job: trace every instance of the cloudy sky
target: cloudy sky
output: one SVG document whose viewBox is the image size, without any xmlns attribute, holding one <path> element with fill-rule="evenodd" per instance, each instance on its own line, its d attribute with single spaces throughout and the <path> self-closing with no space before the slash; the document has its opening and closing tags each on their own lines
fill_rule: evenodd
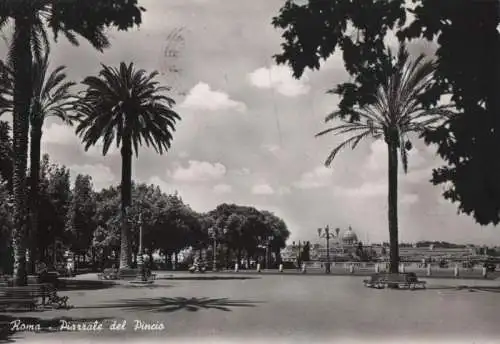
<svg viewBox="0 0 500 344">
<path fill-rule="evenodd" d="M 323 166 L 324 159 L 340 138 L 332 137 L 314 138 L 314 134 L 324 128 L 323 117 L 337 107 L 338 98 L 325 94 L 326 90 L 348 79 L 340 55 L 336 54 L 325 63 L 320 71 L 309 72 L 300 80 L 294 80 L 287 68 L 273 64 L 272 55 L 280 51 L 280 34 L 269 24 L 283 0 L 168 0 L 139 0 L 147 10 L 140 29 L 125 33 L 110 32 L 113 46 L 102 55 L 83 42 L 79 48 L 72 47 L 62 38 L 53 49 L 52 65 L 67 65 L 70 78 L 78 81 L 99 71 L 100 63 L 115 65 L 122 61 L 135 63 L 148 71 L 160 70 L 160 81 L 173 87 L 172 97 L 177 101 L 176 109 L 183 119 L 178 125 L 171 151 L 162 156 L 144 148 L 133 166 L 135 180 L 159 185 L 166 192 L 177 190 L 185 201 L 198 211 L 210 210 L 222 202 L 245 204 L 273 211 L 285 220 L 292 233 L 292 240 L 316 240 L 317 228 L 328 224 L 343 229 L 351 225 L 362 241 L 378 242 L 388 240 L 387 219 L 387 154 L 383 142 L 366 141 L 354 151 L 344 150 L 329 169 Z M 457 216 L 455 207 L 440 198 L 441 188 L 428 183 L 432 168 L 441 164 L 433 148 L 416 141 L 416 149 L 411 153 L 409 173 L 400 178 L 400 237 L 402 241 L 429 240 L 498 244 L 500 240 L 498 229 L 480 226 L 465 215 Z M 55 161 L 70 167 L 73 172 L 91 174 L 97 189 L 120 182 L 120 155 L 116 150 L 102 158 L 98 147 L 85 152 L 71 129 L 56 121 L 47 121 L 44 133 L 43 149 Z M 411 47 L 414 51 L 431 49 L 426 43 Z"/>
</svg>

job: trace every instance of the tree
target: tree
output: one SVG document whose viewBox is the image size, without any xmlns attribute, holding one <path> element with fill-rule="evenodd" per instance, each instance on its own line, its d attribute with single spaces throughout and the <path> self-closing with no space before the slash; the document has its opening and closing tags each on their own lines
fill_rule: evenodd
<svg viewBox="0 0 500 344">
<path fill-rule="evenodd" d="M 119 250 L 120 244 L 120 192 L 119 188 L 113 187 L 106 188 L 95 194 L 96 210 L 94 221 L 96 224 L 96 229 L 93 234 L 92 245 L 100 259 L 101 263 L 104 263 L 112 252 Z"/>
<path fill-rule="evenodd" d="M 4 121 L 0 121 L 0 176 L 7 184 L 6 186 L 8 190 L 12 191 L 12 182 L 13 160 L 14 160 L 12 142 L 10 132 L 11 131 L 9 123 Z"/>
<path fill-rule="evenodd" d="M 275 253 L 275 256 L 278 262 L 281 260 L 280 253 L 282 248 L 286 247 L 286 242 L 290 235 L 290 233 L 284 221 L 273 213 L 266 211 L 261 211 L 265 218 L 266 226 L 267 224 L 269 234 L 272 238 L 270 245 L 271 250 Z"/>
<path fill-rule="evenodd" d="M 31 78 L 32 74 L 32 55 L 41 56 L 42 46 L 49 46 L 49 40 L 45 29 L 46 25 L 51 28 L 56 40 L 59 33 L 63 33 L 72 44 L 77 45 L 76 35 L 82 36 L 96 48 L 100 50 L 110 45 L 104 33 L 104 29 L 109 26 L 114 26 L 123 31 L 136 24 L 140 24 L 142 8 L 137 6 L 137 0 L 102 0 L 98 4 L 76 0 L 0 0 L 0 28 L 6 26 L 11 18 L 14 23 L 14 32 L 9 54 L 14 76 L 13 106 L 13 143 L 15 156 L 13 172 L 13 183 L 14 205 L 13 210 L 14 228 L 12 237 L 14 256 L 14 280 L 17 285 L 23 285 L 27 284 L 26 275 L 26 228 L 27 222 L 26 211 L 27 197 L 26 178 L 29 117 L 33 86 Z"/>
<path fill-rule="evenodd" d="M 437 39 L 439 46 L 435 54 L 439 63 L 435 76 L 435 85 L 429 91 L 428 102 L 435 102 L 443 91 L 450 91 L 453 95 L 452 99 L 462 113 L 449 120 L 447 125 L 425 133 L 426 143 L 438 145 L 438 153 L 447 164 L 434 170 L 432 181 L 435 185 L 444 185 L 443 197 L 458 205 L 458 210 L 472 216 L 481 225 L 500 223 L 500 159 L 496 158 L 500 152 L 500 98 L 497 93 L 500 77 L 500 33 L 498 29 L 500 22 L 500 1 L 475 1 L 465 0 L 438 2 L 423 0 L 416 7 L 414 11 L 416 20 L 401 35 L 405 37 L 414 38 Z"/>
<path fill-rule="evenodd" d="M 37 232 L 39 201 L 38 203 L 38 186 L 40 170 L 41 142 L 44 122 L 47 117 L 56 117 L 63 121 L 65 124 L 72 125 L 74 118 L 71 112 L 75 99 L 70 92 L 70 88 L 76 83 L 66 81 L 65 66 L 60 66 L 55 69 L 49 74 L 49 50 L 47 47 L 40 58 L 35 55 L 32 72 L 33 92 L 30 111 L 30 188 L 29 186 L 30 194 L 29 202 L 30 212 L 30 228 L 29 235 L 31 238 L 30 242 L 33 242 L 33 237 Z M 3 110 L 12 112 L 13 106 L 12 98 L 7 97 L 14 84 L 14 78 L 12 65 L 2 65 L 0 68 L 8 80 L 4 82 L 10 86 L 7 89 Z"/>
<path fill-rule="evenodd" d="M 121 63 L 119 69 L 103 65 L 98 77 L 88 77 L 82 82 L 87 88 L 77 108 L 78 113 L 82 117 L 76 131 L 84 143 L 86 150 L 102 139 L 103 143 L 103 156 L 107 153 L 110 146 L 116 138 L 116 146 L 121 146 L 122 164 L 121 197 L 122 226 L 121 239 L 120 269 L 127 268 L 130 262 L 129 245 L 129 230 L 127 220 L 127 210 L 131 205 L 132 175 L 132 158 L 133 150 L 138 156 L 138 147 L 144 139 L 146 146 L 151 146 L 160 154 L 169 149 L 173 138 L 172 133 L 175 129 L 175 122 L 181 118 L 172 109 L 174 100 L 162 94 L 170 88 L 158 86 L 158 82 L 154 80 L 158 73 L 154 72 L 148 75 L 145 70 L 136 70 L 132 63 L 128 65 Z"/>
<path fill-rule="evenodd" d="M 351 121 L 343 117 L 340 110 L 329 114 L 326 118 L 326 123 L 338 120 L 342 123 L 329 128 L 317 134 L 318 137 L 330 133 L 337 135 L 352 134 L 352 136 L 333 149 L 324 164 L 329 167 L 339 151 L 349 146 L 354 150 L 360 141 L 368 138 L 383 139 L 387 145 L 388 151 L 388 215 L 390 246 L 390 272 L 398 273 L 399 252 L 398 247 L 398 154 L 400 154 L 405 174 L 408 168 L 408 153 L 411 149 L 412 145 L 408 135 L 412 133 L 419 134 L 440 124 L 453 115 L 449 105 L 437 106 L 427 110 L 420 102 L 420 97 L 432 84 L 436 65 L 434 61 L 425 59 L 424 54 L 412 61 L 403 43 L 399 49 L 393 72 L 386 77 L 381 83 L 375 96 L 376 103 L 354 108 L 350 111 L 356 115 L 357 120 Z M 390 49 L 387 56 L 393 59 Z"/>
<path fill-rule="evenodd" d="M 87 175 L 77 174 L 72 191 L 71 201 L 66 224 L 66 239 L 70 249 L 78 255 L 85 257 L 92 244 L 93 234 L 97 228 L 95 220 L 96 208 L 95 195 L 93 189 L 91 176 Z"/>
<path fill-rule="evenodd" d="M 36 237 L 36 243 L 38 246 L 38 255 L 41 261 L 48 263 L 47 258 L 48 251 L 52 246 L 52 261 L 56 263 L 57 257 L 57 253 L 60 252 L 60 243 L 65 243 L 65 228 L 70 208 L 71 195 L 70 176 L 69 171 L 65 166 L 61 166 L 50 162 L 49 157 L 46 153 L 42 158 L 41 171 L 41 175 L 39 187 L 40 191 L 40 201 L 39 205 L 40 209 L 39 226 L 39 230 Z"/>
<path fill-rule="evenodd" d="M 490 158 L 497 155 L 493 151 L 500 148 L 500 123 L 499 119 L 500 99 L 495 93 L 500 79 L 500 33 L 497 29 L 500 22 L 500 3 L 496 1 L 446 0 L 439 1 L 427 0 L 414 1 L 394 0 L 390 1 L 312 0 L 301 6 L 293 0 L 287 0 L 273 21 L 275 27 L 283 30 L 282 52 L 274 57 L 278 63 L 287 63 L 292 67 L 295 77 L 300 77 L 306 68 L 319 69 L 321 61 L 331 56 L 338 47 L 342 49 L 345 67 L 354 80 L 341 85 L 331 92 L 341 96 L 339 108 L 344 115 L 354 115 L 350 110 L 356 105 L 361 107 L 373 102 L 379 80 L 385 76 L 388 63 L 385 54 L 384 42 L 390 29 L 394 30 L 399 39 L 418 39 L 437 40 L 437 68 L 434 74 L 435 82 L 422 97 L 423 104 L 433 106 L 443 94 L 451 93 L 453 101 L 462 114 L 449 120 L 446 124 L 424 134 L 427 144 L 435 143 L 439 145 L 438 153 L 449 165 L 433 171 L 433 184 L 451 184 L 444 193 L 445 198 L 458 203 L 460 211 L 473 215 L 476 221 L 483 224 L 500 222 L 500 161 Z M 414 21 L 406 28 L 408 11 L 415 17 Z"/>
</svg>

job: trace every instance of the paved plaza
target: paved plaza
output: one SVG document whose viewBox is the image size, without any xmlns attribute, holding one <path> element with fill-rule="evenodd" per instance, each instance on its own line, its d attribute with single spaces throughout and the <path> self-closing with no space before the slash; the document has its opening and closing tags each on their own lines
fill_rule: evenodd
<svg viewBox="0 0 500 344">
<path fill-rule="evenodd" d="M 397 342 L 432 342 L 448 340 L 455 342 L 495 343 L 500 336 L 498 313 L 500 306 L 500 280 L 474 280 L 428 279 L 428 290 L 379 290 L 364 288 L 361 276 L 330 276 L 233 274 L 229 273 L 211 274 L 164 273 L 151 286 L 136 286 L 124 281 L 109 285 L 96 281 L 95 275 L 80 276 L 70 282 L 60 294 L 69 296 L 73 309 L 0 315 L 3 322 L 19 319 L 24 323 L 39 323 L 44 328 L 36 334 L 29 331 L 12 333 L 7 339 L 17 342 L 56 342 L 128 340 L 167 340 L 171 342 L 217 342 L 242 340 L 265 343 L 272 339 L 284 342 L 370 342 L 374 341 Z M 85 331 L 58 331 L 62 318 L 67 326 L 85 323 Z M 119 326 L 125 319 L 126 329 L 112 331 L 108 329 L 114 321 Z M 96 321 L 103 326 L 101 331 L 89 331 L 90 323 Z M 133 329 L 137 319 L 147 330 Z M 466 284 L 469 288 L 456 288 Z"/>
</svg>

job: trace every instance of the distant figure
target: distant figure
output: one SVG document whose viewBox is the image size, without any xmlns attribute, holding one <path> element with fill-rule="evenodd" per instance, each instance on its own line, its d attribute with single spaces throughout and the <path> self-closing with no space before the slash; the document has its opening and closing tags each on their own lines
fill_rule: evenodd
<svg viewBox="0 0 500 344">
<path fill-rule="evenodd" d="M 67 267 L 67 272 L 69 277 L 72 277 L 73 276 L 74 264 L 72 259 L 68 259 L 66 269 Z"/>
</svg>

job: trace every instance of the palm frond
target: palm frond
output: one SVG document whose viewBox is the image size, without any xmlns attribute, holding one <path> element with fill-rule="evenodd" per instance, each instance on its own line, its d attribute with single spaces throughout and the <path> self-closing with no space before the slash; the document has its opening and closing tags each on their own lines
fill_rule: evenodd
<svg viewBox="0 0 500 344">
<path fill-rule="evenodd" d="M 373 134 L 369 130 L 362 133 L 352 137 L 346 140 L 341 143 L 331 151 L 325 162 L 325 166 L 329 167 L 339 152 L 343 149 L 349 146 L 353 149 L 355 149 L 361 140 L 371 136 Z"/>
<path fill-rule="evenodd" d="M 148 73 L 142 69 L 136 70 L 133 64 L 122 63 L 117 67 L 103 66 L 98 76 L 87 77 L 82 83 L 88 87 L 82 98 L 78 101 L 77 110 L 81 119 L 76 131 L 85 144 L 86 149 L 103 139 L 103 154 L 105 154 L 114 140 L 118 146 L 130 143 L 132 151 L 137 155 L 139 147 L 143 144 L 162 154 L 170 148 L 176 122 L 181 119 L 178 114 L 171 109 L 175 101 L 162 93 L 170 88 L 160 86 L 154 79 L 158 72 Z"/>
<path fill-rule="evenodd" d="M 427 59 L 423 54 L 412 60 L 404 43 L 401 43 L 396 57 L 390 50 L 388 54 L 389 59 L 395 59 L 392 70 L 384 80 L 380 80 L 380 85 L 375 95 L 375 100 L 372 104 L 359 108 L 351 109 L 357 122 L 349 122 L 343 119 L 339 111 L 331 112 L 325 119 L 325 123 L 336 121 L 340 123 L 317 133 L 316 137 L 328 134 L 340 135 L 348 133 L 361 133 L 344 141 L 331 152 L 326 161 L 326 165 L 329 166 L 339 151 L 351 143 L 355 147 L 361 139 L 370 136 L 375 139 L 384 137 L 386 141 L 391 141 L 399 147 L 404 171 L 407 172 L 408 166 L 407 134 L 411 132 L 421 133 L 428 129 L 432 129 L 441 125 L 449 119 L 456 115 L 454 111 L 454 105 L 435 106 L 429 109 L 422 106 L 420 98 L 433 84 L 433 75 L 437 66 L 435 60 Z"/>
</svg>

